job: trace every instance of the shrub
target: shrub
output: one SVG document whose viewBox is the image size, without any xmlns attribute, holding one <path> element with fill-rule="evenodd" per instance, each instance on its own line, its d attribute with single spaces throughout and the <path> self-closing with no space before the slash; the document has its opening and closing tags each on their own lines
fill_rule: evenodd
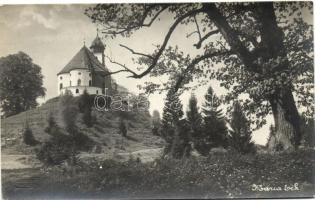
<svg viewBox="0 0 315 200">
<path fill-rule="evenodd" d="M 115 198 L 125 197 L 132 198 L 143 198 L 149 194 L 151 198 L 191 198 L 195 199 L 206 198 L 210 196 L 213 198 L 228 198 L 235 197 L 242 198 L 250 196 L 261 197 L 270 197 L 270 193 L 256 191 L 252 191 L 253 185 L 279 186 L 290 185 L 298 183 L 301 190 L 291 192 L 285 191 L 276 193 L 279 195 L 291 196 L 300 194 L 307 195 L 306 190 L 302 185 L 313 185 L 312 175 L 315 164 L 315 154 L 314 150 L 291 152 L 272 155 L 268 154 L 244 155 L 238 153 L 234 151 L 227 154 L 215 154 L 205 158 L 169 159 L 159 159 L 152 163 L 142 163 L 132 159 L 126 162 L 121 163 L 114 160 L 106 160 L 102 162 L 94 161 L 87 163 L 79 162 L 75 168 L 78 169 L 71 179 L 78 191 L 82 191 L 94 193 L 95 191 L 104 192 L 102 195 L 115 194 Z M 310 195 L 315 193 L 310 187 Z"/>
<path fill-rule="evenodd" d="M 119 131 L 122 136 L 125 137 L 127 136 L 127 131 L 128 133 L 127 127 L 125 121 L 121 118 L 120 117 L 119 126 Z"/>
<path fill-rule="evenodd" d="M 27 123 L 25 130 L 23 132 L 23 139 L 24 143 L 28 145 L 33 146 L 39 143 L 38 142 L 36 139 L 35 139 L 31 129 L 30 128 L 28 124 Z"/>
<path fill-rule="evenodd" d="M 199 137 L 199 139 L 195 140 L 195 146 L 198 151 L 203 155 L 207 155 L 212 148 L 217 147 L 222 147 L 226 148 L 228 144 L 228 133 L 225 120 L 223 116 L 222 111 L 219 107 L 221 106 L 221 101 L 216 95 L 210 85 L 205 96 L 205 101 L 202 108 L 204 125 L 203 123 L 203 133 Z"/>
<path fill-rule="evenodd" d="M 250 123 L 247 119 L 245 115 L 242 111 L 242 108 L 239 102 L 235 102 L 233 106 L 233 110 L 231 114 L 231 120 L 230 124 L 232 129 L 230 132 L 231 137 L 230 138 L 230 143 L 231 147 L 241 153 L 255 153 L 255 147 L 253 142 L 251 141 L 252 137 L 252 133 L 250 129 Z"/>
<path fill-rule="evenodd" d="M 75 151 L 74 145 L 72 141 L 70 136 L 63 134 L 59 132 L 54 132 L 53 135 L 52 139 L 50 141 L 46 142 L 37 150 L 36 155 L 38 159 L 42 162 L 47 165 L 58 165 L 67 160 L 75 156 L 76 152 Z"/>
</svg>

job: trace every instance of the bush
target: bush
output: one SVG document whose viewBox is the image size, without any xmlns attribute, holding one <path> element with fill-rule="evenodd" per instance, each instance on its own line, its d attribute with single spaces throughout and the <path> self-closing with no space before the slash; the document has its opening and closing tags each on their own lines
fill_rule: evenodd
<svg viewBox="0 0 315 200">
<path fill-rule="evenodd" d="M 128 132 L 127 127 L 125 121 L 122 119 L 120 119 L 119 126 L 119 131 L 122 136 L 125 137 L 127 136 L 127 130 Z"/>
<path fill-rule="evenodd" d="M 26 125 L 26 127 L 23 133 L 23 139 L 24 143 L 28 145 L 33 146 L 39 143 L 38 142 L 36 139 L 35 139 L 33 134 L 32 131 L 28 125 Z"/>
<path fill-rule="evenodd" d="M 101 195 L 115 194 L 115 198 L 123 197 L 134 198 L 144 198 L 146 194 L 153 198 L 192 198 L 197 199 L 210 197 L 214 198 L 241 197 L 270 197 L 270 193 L 256 191 L 252 191 L 253 185 L 279 186 L 290 185 L 298 183 L 301 191 L 286 192 L 288 191 L 277 192 L 278 195 L 293 196 L 300 194 L 306 195 L 307 188 L 301 186 L 313 184 L 312 175 L 315 164 L 315 153 L 313 149 L 308 151 L 299 151 L 291 153 L 284 153 L 272 155 L 268 154 L 244 155 L 234 152 L 230 152 L 225 154 L 214 154 L 207 158 L 169 159 L 161 159 L 157 160 L 153 163 L 148 163 L 144 164 L 133 159 L 123 163 L 113 160 L 106 160 L 102 162 L 93 161 L 88 163 L 79 163 L 76 168 L 79 169 L 73 176 L 71 181 L 79 191 L 89 191 L 93 193 L 96 191 L 105 192 Z M 309 188 L 310 195 L 315 192 Z"/>
<path fill-rule="evenodd" d="M 47 165 L 58 165 L 65 161 L 66 160 L 71 158 L 75 156 L 76 152 L 75 151 L 74 145 L 72 141 L 70 136 L 63 134 L 59 132 L 54 132 L 53 135 L 52 139 L 49 141 L 44 143 L 36 153 L 37 158 L 42 162 Z"/>
</svg>

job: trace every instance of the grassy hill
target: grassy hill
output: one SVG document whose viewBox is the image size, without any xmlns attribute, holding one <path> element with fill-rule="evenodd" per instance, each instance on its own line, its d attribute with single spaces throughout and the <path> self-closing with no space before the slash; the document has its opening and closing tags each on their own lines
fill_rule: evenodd
<svg viewBox="0 0 315 200">
<path fill-rule="evenodd" d="M 80 131 L 90 139 L 91 139 L 93 146 L 89 152 L 81 152 L 81 157 L 86 157 L 95 156 L 95 154 L 99 154 L 103 157 L 119 157 L 118 154 L 127 155 L 134 152 L 159 148 L 163 146 L 163 140 L 156 136 L 152 135 L 150 121 L 150 114 L 147 112 L 132 112 L 127 122 L 128 126 L 128 137 L 124 138 L 118 133 L 119 113 L 114 111 L 102 111 L 93 110 L 91 114 L 95 117 L 96 121 L 90 129 L 82 122 L 82 115 L 80 112 L 77 118 L 76 124 Z M 1 120 L 1 136 L 2 154 L 8 155 L 13 154 L 33 155 L 36 147 L 37 147 L 42 143 L 49 140 L 51 136 L 44 131 L 48 124 L 48 118 L 51 112 L 60 127 L 63 127 L 63 123 L 61 117 L 61 108 L 60 99 L 57 97 L 47 101 L 47 102 L 35 109 L 29 110 L 13 116 Z M 37 140 L 41 143 L 34 147 L 24 144 L 22 134 L 26 124 L 27 123 L 31 129 L 36 140 Z"/>
</svg>

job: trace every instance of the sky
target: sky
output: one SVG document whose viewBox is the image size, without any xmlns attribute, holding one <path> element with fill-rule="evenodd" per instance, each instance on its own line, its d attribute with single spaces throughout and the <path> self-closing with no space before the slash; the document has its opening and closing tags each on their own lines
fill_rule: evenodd
<svg viewBox="0 0 315 200">
<path fill-rule="evenodd" d="M 96 36 L 97 27 L 84 13 L 84 9 L 92 5 L 82 4 L 68 4 L 64 5 L 8 5 L 0 6 L 0 57 L 6 56 L 12 54 L 22 51 L 29 55 L 35 63 L 42 67 L 42 73 L 44 76 L 44 86 L 47 90 L 44 98 L 39 99 L 39 102 L 44 102 L 53 97 L 57 96 L 57 74 L 83 46 L 85 42 L 88 47 Z M 168 14 L 164 14 L 159 21 L 150 28 L 144 28 L 138 31 L 129 38 L 118 37 L 114 39 L 102 39 L 106 46 L 105 54 L 118 62 L 125 64 L 131 68 L 136 70 L 136 66 L 132 62 L 133 55 L 128 51 L 118 45 L 123 44 L 140 52 L 149 53 L 155 48 L 153 44 L 161 44 L 168 29 L 172 23 L 172 19 Z M 169 45 L 179 45 L 180 49 L 193 55 L 199 52 L 191 45 L 197 41 L 197 37 L 192 36 L 186 39 L 186 33 L 192 32 L 194 27 L 188 27 L 183 25 L 178 27 L 169 41 Z M 136 86 L 149 80 L 149 78 L 137 79 L 128 78 L 126 73 L 114 74 L 115 81 L 137 95 L 140 92 Z M 211 85 L 217 94 L 222 96 L 226 91 L 219 87 L 219 83 L 214 80 L 210 80 L 208 85 L 199 88 L 193 92 L 197 96 L 199 103 L 199 107 L 201 107 L 204 95 L 208 86 Z M 267 140 L 270 125 L 273 121 L 271 116 L 267 116 L 267 125 L 254 132 L 253 139 L 257 144 L 265 144 Z M 159 110 L 162 114 L 164 94 L 154 94 L 149 97 L 150 105 L 150 111 Z M 191 92 L 186 92 L 181 97 L 185 110 Z M 111 65 L 107 59 L 106 64 L 111 71 L 120 70 L 119 66 Z M 166 81 L 161 78 L 161 82 Z"/>
</svg>

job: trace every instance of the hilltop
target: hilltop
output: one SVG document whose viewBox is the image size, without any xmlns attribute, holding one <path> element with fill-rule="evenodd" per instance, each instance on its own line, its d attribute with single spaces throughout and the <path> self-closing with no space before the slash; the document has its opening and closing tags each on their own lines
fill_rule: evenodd
<svg viewBox="0 0 315 200">
<path fill-rule="evenodd" d="M 151 128 L 151 117 L 148 111 L 136 112 L 131 113 L 127 123 L 128 129 L 128 137 L 124 138 L 118 133 L 119 113 L 114 111 L 98 111 L 93 109 L 92 114 L 96 122 L 89 128 L 82 122 L 82 115 L 80 112 L 77 118 L 76 124 L 80 131 L 92 141 L 93 146 L 88 152 L 80 152 L 80 157 L 85 158 L 96 157 L 107 158 L 126 159 L 132 155 L 135 156 L 141 156 L 148 160 L 150 153 L 159 154 L 164 141 L 160 137 L 152 135 Z M 45 132 L 45 129 L 48 125 L 48 118 L 51 112 L 59 125 L 63 127 L 61 116 L 61 111 L 60 98 L 56 97 L 47 101 L 47 102 L 38 107 L 1 120 L 1 135 L 2 155 L 35 155 L 35 149 L 45 142 L 49 140 L 51 136 Z M 24 144 L 22 135 L 26 122 L 32 131 L 35 139 L 41 143 L 33 147 Z"/>
</svg>

